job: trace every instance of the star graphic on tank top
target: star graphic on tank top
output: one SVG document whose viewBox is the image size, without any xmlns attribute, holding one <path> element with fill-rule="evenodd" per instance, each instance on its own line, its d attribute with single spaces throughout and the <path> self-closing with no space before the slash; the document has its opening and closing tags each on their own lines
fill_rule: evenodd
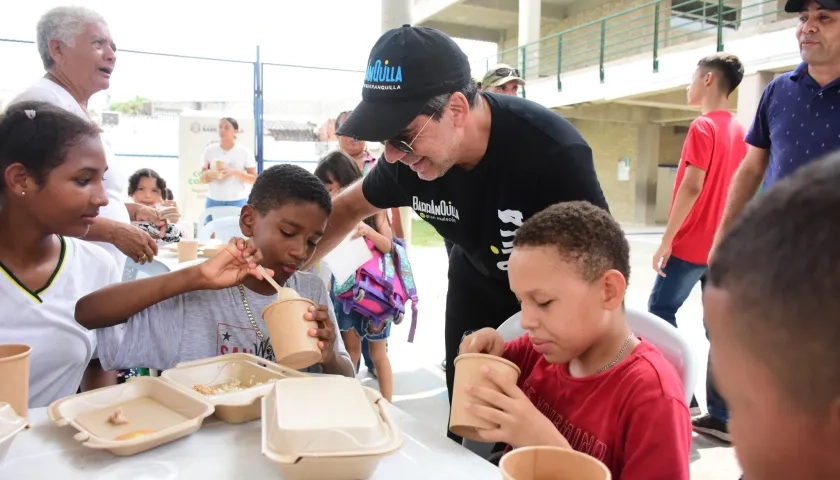
<svg viewBox="0 0 840 480">
<path fill-rule="evenodd" d="M 229 332 L 225 332 L 223 335 L 224 342 L 225 341 L 229 341 L 231 337 L 230 333 Z"/>
</svg>

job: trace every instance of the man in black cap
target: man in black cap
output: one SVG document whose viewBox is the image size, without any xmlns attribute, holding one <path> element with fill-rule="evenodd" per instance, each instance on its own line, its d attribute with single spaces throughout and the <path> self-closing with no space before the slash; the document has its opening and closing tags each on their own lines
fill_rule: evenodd
<svg viewBox="0 0 840 480">
<path fill-rule="evenodd" d="M 508 285 L 507 266 L 515 232 L 525 219 L 550 205 L 566 201 L 585 200 L 606 209 L 607 205 L 595 172 L 591 149 L 576 129 L 562 117 L 541 105 L 516 97 L 478 91 L 466 56 L 450 37 L 432 28 L 404 26 L 386 32 L 375 44 L 369 58 L 362 93 L 363 99 L 336 134 L 385 143 L 384 157 L 360 183 L 354 184 L 335 198 L 327 231 L 314 256 L 318 259 L 338 244 L 361 220 L 382 209 L 408 205 L 444 237 L 455 244 L 450 256 L 445 335 L 449 397 L 454 377 L 453 363 L 464 333 L 486 327 L 497 327 L 521 308 Z"/>
</svg>

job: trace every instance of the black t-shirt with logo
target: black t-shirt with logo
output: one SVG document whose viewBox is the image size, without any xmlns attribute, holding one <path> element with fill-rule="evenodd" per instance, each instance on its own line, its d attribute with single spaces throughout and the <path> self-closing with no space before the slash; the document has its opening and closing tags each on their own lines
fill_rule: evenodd
<svg viewBox="0 0 840 480">
<path fill-rule="evenodd" d="M 591 149 L 575 127 L 559 115 L 536 103 L 516 97 L 483 93 L 491 109 L 491 130 L 487 151 L 479 164 L 469 172 L 455 166 L 440 178 L 430 181 L 421 180 L 408 166 L 398 162 L 391 164 L 381 159 L 363 180 L 363 194 L 369 202 L 382 209 L 400 206 L 410 206 L 441 235 L 463 249 L 472 265 L 483 275 L 507 282 L 507 265 L 514 234 L 523 221 L 548 206 L 559 202 L 584 200 L 606 209 L 607 205 L 595 171 Z"/>
</svg>

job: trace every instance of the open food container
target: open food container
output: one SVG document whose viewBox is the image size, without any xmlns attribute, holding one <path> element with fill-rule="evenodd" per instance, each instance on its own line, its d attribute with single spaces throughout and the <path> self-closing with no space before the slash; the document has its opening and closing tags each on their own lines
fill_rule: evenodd
<svg viewBox="0 0 840 480">
<path fill-rule="evenodd" d="M 258 419 L 261 415 L 261 400 L 271 389 L 275 381 L 281 379 L 307 377 L 304 373 L 278 365 L 251 354 L 234 353 L 201 360 L 177 364 L 174 368 L 164 371 L 160 378 L 181 388 L 215 406 L 215 416 L 225 422 L 233 424 L 243 423 Z"/>
<path fill-rule="evenodd" d="M 199 429 L 204 419 L 213 413 L 214 407 L 209 403 L 170 383 L 157 378 L 137 377 L 124 384 L 107 387 L 67 397 L 53 402 L 48 409 L 49 418 L 59 426 L 71 425 L 80 432 L 73 437 L 89 448 L 106 450 L 118 456 L 133 455 L 189 435 Z"/>
<path fill-rule="evenodd" d="M 285 480 L 357 480 L 371 477 L 381 459 L 397 451 L 402 445 L 402 434 L 387 412 L 388 402 L 375 390 L 365 387 L 356 379 L 343 377 L 308 377 L 278 382 L 262 400 L 262 454 L 277 465 Z"/>
<path fill-rule="evenodd" d="M 0 402 L 0 468 L 11 446 L 15 436 L 25 428 L 27 424 L 26 419 L 18 415 L 15 410 L 9 403 L 4 402 Z"/>
</svg>

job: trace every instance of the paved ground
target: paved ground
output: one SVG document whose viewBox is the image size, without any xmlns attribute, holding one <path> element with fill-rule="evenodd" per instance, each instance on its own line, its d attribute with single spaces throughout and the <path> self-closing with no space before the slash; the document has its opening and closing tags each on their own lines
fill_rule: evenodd
<svg viewBox="0 0 840 480">
<path fill-rule="evenodd" d="M 394 403 L 411 414 L 422 419 L 444 436 L 448 417 L 448 406 L 444 375 L 439 365 L 444 356 L 443 342 L 445 295 L 447 286 L 446 271 L 446 252 L 441 248 L 413 248 L 410 253 L 419 292 L 419 324 L 414 343 L 409 345 L 406 341 L 408 330 L 406 324 L 393 328 L 389 351 L 395 374 Z M 659 242 L 660 229 L 627 227 L 626 231 L 631 244 L 631 276 L 626 305 L 632 308 L 645 309 L 649 292 L 656 275 L 650 266 L 652 256 Z M 695 436 L 691 460 L 692 478 L 702 480 L 737 480 L 740 473 L 731 448 L 699 436 Z M 678 324 L 693 344 L 700 360 L 700 373 L 697 385 L 697 397 L 701 405 L 705 405 L 704 385 L 708 345 L 703 330 L 700 292 L 698 285 L 678 315 Z M 376 382 L 368 377 L 364 382 L 374 387 Z"/>
</svg>

